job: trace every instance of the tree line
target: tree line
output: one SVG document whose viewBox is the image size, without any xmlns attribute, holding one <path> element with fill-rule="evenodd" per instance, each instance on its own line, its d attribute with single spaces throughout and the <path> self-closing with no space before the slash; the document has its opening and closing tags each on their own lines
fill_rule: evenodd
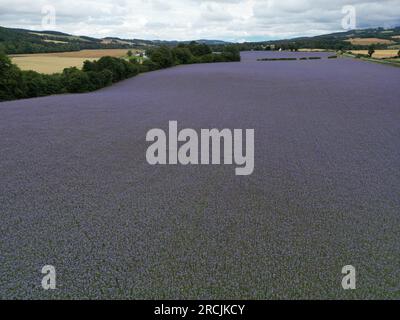
<svg viewBox="0 0 400 320">
<path fill-rule="evenodd" d="M 189 44 L 182 44 L 172 48 L 164 46 L 148 50 L 146 53 L 148 57 L 143 63 L 139 63 L 134 57 L 118 58 L 106 56 L 96 61 L 85 61 L 82 70 L 74 67 L 64 69 L 62 73 L 58 73 L 50 75 L 40 73 L 33 71 L 22 71 L 19 67 L 12 63 L 11 59 L 4 53 L 0 53 L 0 101 L 44 96 L 53 94 L 90 92 L 110 85 L 113 83 L 135 76 L 140 73 L 162 69 L 182 64 L 240 61 L 240 53 L 236 47 L 232 46 L 225 46 L 220 53 L 213 52 L 209 46 L 193 42 Z"/>
</svg>

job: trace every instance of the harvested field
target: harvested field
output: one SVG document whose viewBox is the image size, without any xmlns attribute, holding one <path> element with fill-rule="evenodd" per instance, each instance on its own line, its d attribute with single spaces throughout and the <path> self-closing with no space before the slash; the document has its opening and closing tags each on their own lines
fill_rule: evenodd
<svg viewBox="0 0 400 320">
<path fill-rule="evenodd" d="M 373 38 L 352 38 L 347 40 L 345 41 L 347 41 L 354 45 L 363 45 L 380 44 L 392 44 L 397 43 L 394 41 L 385 39 Z"/>
<path fill-rule="evenodd" d="M 83 58 L 100 58 L 104 56 L 121 57 L 125 57 L 129 49 L 97 49 L 95 50 L 85 50 L 69 52 L 52 53 L 46 54 L 42 54 L 40 55 L 59 57 Z M 139 50 L 130 49 L 133 53 Z"/>
<path fill-rule="evenodd" d="M 388 58 L 397 57 L 399 50 L 375 50 L 375 52 L 373 55 L 374 58 L 382 59 L 383 58 Z M 352 50 L 354 51 L 350 51 L 354 54 L 359 54 L 368 55 L 368 50 Z"/>
<path fill-rule="evenodd" d="M 65 44 L 69 42 L 54 40 L 50 40 L 46 39 L 42 41 L 46 42 L 60 44 Z"/>
<path fill-rule="evenodd" d="M 35 55 L 12 57 L 12 61 L 16 64 L 23 70 L 31 70 L 46 74 L 51 74 L 55 73 L 62 72 L 64 68 L 73 67 L 82 68 L 83 64 L 85 60 L 96 60 L 92 58 L 65 57 L 47 56 Z"/>
<path fill-rule="evenodd" d="M 302 52 L 323 52 L 327 51 L 324 49 L 312 49 L 302 48 L 304 49 L 300 49 L 297 51 Z"/>
<path fill-rule="evenodd" d="M 258 52 L 242 53 L 243 62 L 188 65 L 147 73 L 93 93 L 63 95 L 0 103 L 0 216 L 0 299 L 24 298 L 41 299 L 128 299 L 366 299 L 399 298 L 400 228 L 400 90 L 400 69 L 349 58 L 296 62 L 261 63 L 256 59 L 300 56 L 294 53 Z M 167 129 L 169 120 L 177 120 L 179 128 L 255 129 L 255 173 L 246 177 L 234 176 L 234 166 L 151 166 L 146 161 L 146 133 L 153 128 Z M 41 268 L 49 263 L 57 270 L 57 290 L 44 291 L 41 287 Z M 349 263 L 357 268 L 357 290 L 342 290 L 342 267 Z M 322 56 L 326 53 L 300 53 L 301 56 Z"/>
<path fill-rule="evenodd" d="M 51 53 L 39 54 L 15 55 L 10 56 L 15 64 L 16 63 L 22 70 L 31 70 L 48 74 L 60 72 L 65 68 L 70 67 L 75 67 L 82 68 L 84 60 L 95 60 L 105 56 L 122 57 L 126 56 L 128 49 L 103 49 L 101 50 L 85 50 L 70 52 Z M 135 50 L 131 49 L 134 53 Z"/>
</svg>

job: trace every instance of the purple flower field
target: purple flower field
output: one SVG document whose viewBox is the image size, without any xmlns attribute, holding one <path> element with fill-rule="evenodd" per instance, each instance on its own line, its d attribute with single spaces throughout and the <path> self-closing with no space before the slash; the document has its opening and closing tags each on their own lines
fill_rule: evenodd
<svg viewBox="0 0 400 320">
<path fill-rule="evenodd" d="M 400 298 L 400 89 L 400 69 L 346 58 L 326 59 L 331 53 L 308 53 L 244 52 L 240 63 L 203 64 L 182 66 L 141 75 L 93 93 L 55 96 L 0 103 L 0 299 L 22 298 L 43 299 L 107 298 L 208 299 L 309 299 L 353 299 Z M 181 128 L 230 128 L 255 129 L 255 172 L 245 177 L 235 176 L 233 166 L 150 166 L 146 161 L 146 132 L 153 128 L 168 129 L 168 120 L 176 120 Z M 55 266 L 57 273 L 57 290 L 44 291 L 41 286 L 41 268 L 49 264 Z M 357 290 L 344 291 L 341 286 L 343 266 L 351 264 L 357 268 Z M 320 60 L 294 61 L 255 61 L 267 57 L 304 57 L 309 55 L 324 57 Z"/>
</svg>

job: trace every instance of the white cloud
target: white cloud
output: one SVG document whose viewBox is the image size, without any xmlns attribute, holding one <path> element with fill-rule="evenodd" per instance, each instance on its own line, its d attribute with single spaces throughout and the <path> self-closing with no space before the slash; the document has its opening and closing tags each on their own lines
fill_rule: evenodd
<svg viewBox="0 0 400 320">
<path fill-rule="evenodd" d="M 357 12 L 358 27 L 400 25 L 400 1 L 396 0 L 272 0 L 105 0 L 0 0 L 0 22 L 2 26 L 26 28 L 41 30 L 41 8 L 45 5 L 52 4 L 57 11 L 56 30 L 65 32 L 99 37 L 108 36 L 118 36 L 124 38 L 169 39 L 185 40 L 201 38 L 235 40 L 264 39 L 313 35 L 341 30 L 342 9 L 343 5 L 355 5 Z"/>
</svg>

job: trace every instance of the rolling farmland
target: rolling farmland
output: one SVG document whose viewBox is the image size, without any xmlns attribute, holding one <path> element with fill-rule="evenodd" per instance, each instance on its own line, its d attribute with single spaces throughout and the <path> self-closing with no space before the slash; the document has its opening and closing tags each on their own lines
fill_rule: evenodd
<svg viewBox="0 0 400 320">
<path fill-rule="evenodd" d="M 242 62 L 188 65 L 147 73 L 93 93 L 62 95 L 0 103 L 0 178 L 0 253 L 0 298 L 60 298 L 215 299 L 325 299 L 398 298 L 400 201 L 400 93 L 398 89 L 400 73 L 398 68 L 348 58 L 326 59 L 332 53 L 243 52 Z M 169 120 L 176 120 L 183 128 L 255 128 L 255 173 L 247 177 L 235 177 L 230 166 L 151 166 L 145 161 L 147 131 L 153 128 L 167 128 Z M 343 291 L 340 284 L 342 267 L 348 264 L 356 265 L 359 273 L 357 290 Z M 41 267 L 52 263 L 57 269 L 57 290 L 45 291 L 40 288 Z M 321 60 L 258 62 L 258 58 L 321 56 Z"/>
</svg>

